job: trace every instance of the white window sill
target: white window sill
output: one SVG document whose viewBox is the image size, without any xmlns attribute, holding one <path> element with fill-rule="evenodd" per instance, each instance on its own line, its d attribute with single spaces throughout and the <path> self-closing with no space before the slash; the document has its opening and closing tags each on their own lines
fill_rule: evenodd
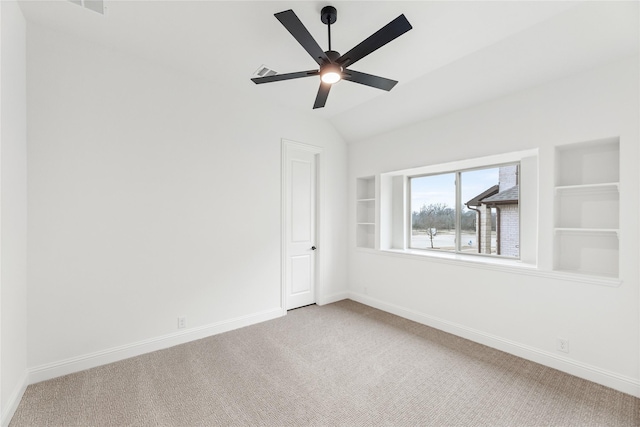
<svg viewBox="0 0 640 427">
<path fill-rule="evenodd" d="M 426 260 L 433 262 L 443 263 L 475 268 L 487 269 L 511 273 L 531 275 L 541 277 L 585 283 L 611 287 L 619 287 L 622 283 L 621 279 L 550 270 L 542 270 L 537 265 L 528 263 L 515 259 L 501 258 L 489 256 L 480 256 L 446 252 L 415 250 L 409 249 L 405 250 L 395 249 L 365 249 L 363 248 L 358 251 L 389 256 Z"/>
<path fill-rule="evenodd" d="M 394 254 L 398 254 L 404 256 L 409 256 L 421 258 L 427 258 L 446 262 L 450 261 L 457 264 L 461 263 L 470 264 L 477 264 L 485 266 L 491 266 L 512 267 L 520 269 L 537 269 L 536 265 L 523 262 L 521 260 L 512 258 L 501 258 L 496 256 L 480 255 L 474 255 L 459 253 L 431 250 L 408 249 L 404 250 L 398 249 L 382 249 L 379 251 Z"/>
</svg>

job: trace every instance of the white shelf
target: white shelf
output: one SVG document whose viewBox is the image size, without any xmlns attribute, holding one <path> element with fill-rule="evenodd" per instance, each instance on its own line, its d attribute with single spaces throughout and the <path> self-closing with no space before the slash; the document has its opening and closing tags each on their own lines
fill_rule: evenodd
<svg viewBox="0 0 640 427">
<path fill-rule="evenodd" d="M 356 247 L 361 248 L 375 249 L 376 239 L 375 231 L 376 215 L 376 195 L 375 176 L 356 178 Z"/>
<path fill-rule="evenodd" d="M 562 273 L 570 274 L 575 276 L 589 278 L 593 278 L 594 276 L 601 277 L 605 279 L 618 279 L 617 274 L 611 274 L 607 272 L 601 272 L 593 271 L 595 272 L 590 272 L 571 270 L 556 269 L 557 272 Z M 615 282 L 611 285 L 604 283 L 609 286 L 619 286 L 619 283 Z"/>
<path fill-rule="evenodd" d="M 556 186 L 588 185 L 615 182 L 619 182 L 619 160 L 620 156 L 619 137 L 559 146 L 556 150 Z"/>
<path fill-rule="evenodd" d="M 375 199 L 375 176 L 367 177 L 357 178 L 357 183 L 356 190 L 357 194 L 356 196 L 357 200 Z"/>
<path fill-rule="evenodd" d="M 560 187 L 556 187 L 556 209 L 555 224 L 557 228 L 613 229 L 617 229 L 619 225 L 619 213 L 620 199 L 617 183 L 580 185 Z"/>
<path fill-rule="evenodd" d="M 618 238 L 616 232 L 586 232 L 582 230 L 579 232 L 557 233 L 555 241 L 556 262 L 555 270 L 573 273 L 613 278 L 618 277 L 619 251 Z"/>
<path fill-rule="evenodd" d="M 359 201 L 356 208 L 357 212 L 356 211 L 357 217 L 357 223 L 375 223 L 375 203 L 369 202 L 370 201 L 364 202 Z"/>
<path fill-rule="evenodd" d="M 577 191 L 575 192 L 588 191 L 595 191 L 593 190 L 602 191 L 619 191 L 619 182 L 610 182 L 606 183 L 587 184 L 555 186 L 556 193 L 560 192 Z"/>
<path fill-rule="evenodd" d="M 356 246 L 360 248 L 368 248 L 372 249 L 375 248 L 375 229 L 372 225 L 368 224 L 357 224 L 357 239 Z"/>
<path fill-rule="evenodd" d="M 554 237 L 554 271 L 584 276 L 607 278 L 618 278 L 619 270 L 619 220 L 620 214 L 619 175 L 619 138 L 606 139 L 557 147 L 556 154 Z"/>
<path fill-rule="evenodd" d="M 576 228 L 558 227 L 553 230 L 558 233 L 564 233 L 587 234 L 614 234 L 618 235 L 619 231 L 618 229 L 593 228 Z"/>
</svg>

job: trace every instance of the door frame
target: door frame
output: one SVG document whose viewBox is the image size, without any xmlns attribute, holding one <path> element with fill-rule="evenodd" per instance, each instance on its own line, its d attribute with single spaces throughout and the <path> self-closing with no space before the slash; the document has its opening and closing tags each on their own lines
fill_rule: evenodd
<svg viewBox="0 0 640 427">
<path fill-rule="evenodd" d="M 289 171 L 287 162 L 289 149 L 295 149 L 310 152 L 315 155 L 316 167 L 316 181 L 315 244 L 318 248 L 315 254 L 314 291 L 314 301 L 318 302 L 319 291 L 321 288 L 322 244 L 321 227 L 323 199 L 323 180 L 321 179 L 324 175 L 322 157 L 323 148 L 321 147 L 285 139 L 281 139 L 281 309 L 285 315 L 287 311 L 286 298 L 286 271 L 287 249 L 287 214 L 286 210 L 287 202 L 287 184 L 289 177 Z"/>
</svg>

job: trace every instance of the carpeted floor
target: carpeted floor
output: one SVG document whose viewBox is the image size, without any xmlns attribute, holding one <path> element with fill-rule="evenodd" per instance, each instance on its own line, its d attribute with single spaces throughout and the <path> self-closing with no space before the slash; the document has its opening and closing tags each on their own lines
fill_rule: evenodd
<svg viewBox="0 0 640 427">
<path fill-rule="evenodd" d="M 613 390 L 351 301 L 347 300 L 321 307 L 311 306 L 289 312 L 286 317 L 29 386 L 10 426 L 377 426 L 640 426 L 640 399 Z"/>
</svg>

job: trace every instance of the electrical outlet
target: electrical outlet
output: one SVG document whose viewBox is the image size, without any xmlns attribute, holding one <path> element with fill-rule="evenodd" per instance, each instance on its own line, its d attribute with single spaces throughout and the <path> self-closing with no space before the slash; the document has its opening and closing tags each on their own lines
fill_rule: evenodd
<svg viewBox="0 0 640 427">
<path fill-rule="evenodd" d="M 569 353 L 569 340 L 565 338 L 562 338 L 558 337 L 557 340 L 557 350 L 562 352 Z"/>
<path fill-rule="evenodd" d="M 181 316 L 179 317 L 178 318 L 178 329 L 186 328 L 186 316 Z"/>
</svg>

